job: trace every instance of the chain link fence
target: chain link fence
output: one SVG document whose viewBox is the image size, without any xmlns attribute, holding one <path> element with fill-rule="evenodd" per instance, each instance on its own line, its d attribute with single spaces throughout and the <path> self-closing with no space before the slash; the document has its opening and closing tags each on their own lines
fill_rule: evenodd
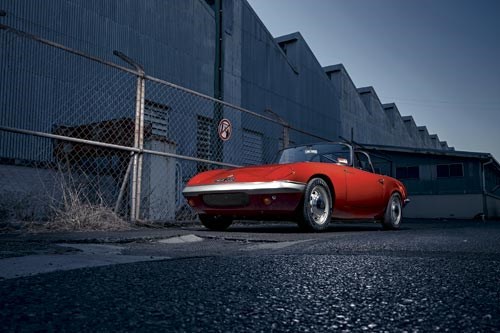
<svg viewBox="0 0 500 333">
<path fill-rule="evenodd" d="M 293 143 L 310 142 L 324 139 L 301 130 L 293 128 L 271 111 L 259 114 L 147 75 L 140 66 L 119 52 L 114 54 L 128 65 L 121 66 L 4 25 L 0 25 L 0 192 L 0 221 L 13 220 L 55 220 L 80 218 L 84 211 L 91 211 L 85 218 L 92 219 L 99 213 L 107 219 L 154 221 L 166 222 L 193 220 L 197 217 L 186 203 L 181 194 L 186 182 L 197 173 L 208 169 L 270 163 L 282 147 Z"/>
</svg>

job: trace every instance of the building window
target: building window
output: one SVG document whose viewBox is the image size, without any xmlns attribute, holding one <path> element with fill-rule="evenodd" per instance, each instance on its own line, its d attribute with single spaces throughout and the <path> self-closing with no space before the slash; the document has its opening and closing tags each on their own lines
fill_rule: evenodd
<svg viewBox="0 0 500 333">
<path fill-rule="evenodd" d="M 399 179 L 419 179 L 419 167 L 417 166 L 412 166 L 408 167 L 397 167 L 396 170 L 396 178 Z"/>
<path fill-rule="evenodd" d="M 463 164 L 459 163 L 454 163 L 456 164 L 451 164 L 437 165 L 437 176 L 438 178 L 459 177 L 463 177 L 464 175 L 463 168 Z"/>
</svg>

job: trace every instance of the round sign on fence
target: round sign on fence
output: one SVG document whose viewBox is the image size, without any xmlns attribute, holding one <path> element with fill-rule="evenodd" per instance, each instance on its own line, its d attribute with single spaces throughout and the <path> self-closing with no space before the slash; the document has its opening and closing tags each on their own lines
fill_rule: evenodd
<svg viewBox="0 0 500 333">
<path fill-rule="evenodd" d="M 226 141 L 230 139 L 232 131 L 232 127 L 231 122 L 227 119 L 223 119 L 219 122 L 218 129 L 218 134 L 221 140 Z"/>
</svg>

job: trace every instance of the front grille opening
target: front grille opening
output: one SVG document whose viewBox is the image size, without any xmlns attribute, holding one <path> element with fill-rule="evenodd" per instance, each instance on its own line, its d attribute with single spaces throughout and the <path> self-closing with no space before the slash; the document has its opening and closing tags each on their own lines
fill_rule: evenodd
<svg viewBox="0 0 500 333">
<path fill-rule="evenodd" d="M 243 207 L 249 205 L 249 198 L 248 194 L 244 193 L 221 193 L 219 194 L 206 194 L 202 196 L 202 199 L 205 204 L 210 207 Z"/>
</svg>

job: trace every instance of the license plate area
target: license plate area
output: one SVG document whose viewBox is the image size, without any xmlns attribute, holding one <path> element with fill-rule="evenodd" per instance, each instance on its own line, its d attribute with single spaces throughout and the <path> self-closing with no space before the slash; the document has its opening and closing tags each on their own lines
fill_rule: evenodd
<svg viewBox="0 0 500 333">
<path fill-rule="evenodd" d="M 215 194 L 206 194 L 202 196 L 202 201 L 203 199 L 204 204 L 210 207 L 244 207 L 248 205 L 250 200 L 248 194 L 244 193 L 219 193 Z"/>
</svg>

